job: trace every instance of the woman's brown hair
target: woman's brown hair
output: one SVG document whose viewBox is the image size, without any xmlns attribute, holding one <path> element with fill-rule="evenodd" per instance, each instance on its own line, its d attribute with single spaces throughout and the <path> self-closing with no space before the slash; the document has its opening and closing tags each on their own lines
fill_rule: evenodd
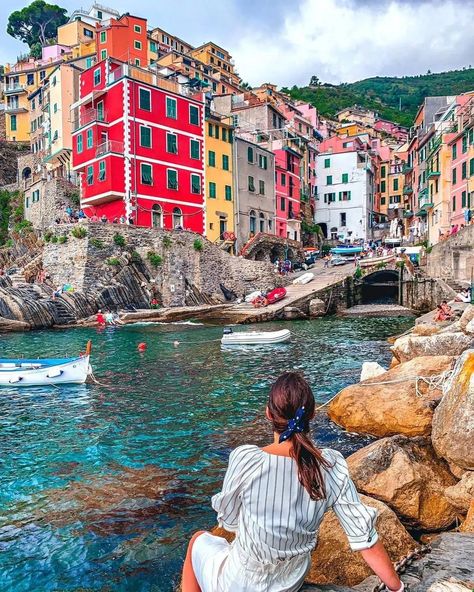
<svg viewBox="0 0 474 592">
<path fill-rule="evenodd" d="M 288 430 L 289 422 L 295 419 L 297 413 L 302 416 L 298 424 L 298 430 L 292 432 L 286 437 L 292 444 L 291 456 L 295 459 L 298 467 L 298 479 L 308 492 L 312 500 L 317 500 L 326 498 L 325 484 L 322 473 L 321 467 L 330 467 L 329 463 L 323 457 L 321 452 L 314 444 L 309 436 L 309 423 L 314 414 L 315 406 L 314 396 L 308 383 L 301 374 L 294 372 L 286 372 L 279 377 L 273 385 L 270 391 L 268 403 L 268 409 L 275 433 L 282 434 Z"/>
</svg>

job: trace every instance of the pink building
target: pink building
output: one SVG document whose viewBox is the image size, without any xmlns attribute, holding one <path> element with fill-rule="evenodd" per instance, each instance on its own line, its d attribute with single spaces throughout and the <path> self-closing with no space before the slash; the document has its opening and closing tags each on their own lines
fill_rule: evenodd
<svg viewBox="0 0 474 592">
<path fill-rule="evenodd" d="M 54 62 L 58 60 L 67 54 L 72 54 L 72 51 L 70 47 L 64 45 L 54 44 L 56 45 L 42 46 L 42 57 L 40 62 L 46 64 L 50 62 Z"/>
<path fill-rule="evenodd" d="M 275 155 L 275 183 L 276 205 L 276 215 L 275 234 L 278 236 L 292 239 L 299 240 L 300 216 L 301 203 L 300 200 L 300 165 L 301 157 L 297 152 L 286 146 L 278 148 L 274 146 L 273 151 Z"/>
<path fill-rule="evenodd" d="M 388 120 L 382 119 L 378 119 L 374 125 L 374 129 L 378 131 L 382 131 L 403 142 L 407 140 L 408 136 L 408 129 Z"/>
<path fill-rule="evenodd" d="M 451 225 L 457 225 L 468 224 L 465 218 L 466 212 L 471 207 L 468 183 L 470 171 L 469 152 L 469 140 L 468 135 L 463 130 L 457 133 L 449 143 L 449 147 L 451 151 L 451 212 L 450 221 Z"/>
</svg>

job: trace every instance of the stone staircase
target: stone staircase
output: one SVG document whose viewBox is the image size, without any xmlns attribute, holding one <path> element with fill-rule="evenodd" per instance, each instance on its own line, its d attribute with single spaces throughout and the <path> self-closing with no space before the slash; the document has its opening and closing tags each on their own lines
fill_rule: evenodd
<svg viewBox="0 0 474 592">
<path fill-rule="evenodd" d="M 28 283 L 24 273 L 21 269 L 9 275 L 12 285 L 13 288 L 17 288 L 23 286 Z"/>
<path fill-rule="evenodd" d="M 72 312 L 69 306 L 59 297 L 54 300 L 54 307 L 56 311 L 55 320 L 55 325 L 66 325 L 73 324 L 77 321 L 76 317 Z"/>
</svg>

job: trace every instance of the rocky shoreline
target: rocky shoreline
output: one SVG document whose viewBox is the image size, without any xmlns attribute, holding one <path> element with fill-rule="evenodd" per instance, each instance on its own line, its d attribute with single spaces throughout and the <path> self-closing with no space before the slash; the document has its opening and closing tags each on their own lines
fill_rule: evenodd
<svg viewBox="0 0 474 592">
<path fill-rule="evenodd" d="M 458 318 L 446 326 L 426 321 L 414 326 L 410 332 L 394 340 L 391 348 L 393 359 L 389 369 L 371 366 L 365 369 L 360 383 L 344 388 L 328 405 L 328 415 L 331 420 L 348 431 L 378 437 L 376 441 L 352 454 L 347 459 L 353 479 L 365 503 L 378 509 L 377 530 L 392 560 L 396 562 L 410 555 L 428 541 L 432 547 L 431 555 L 415 560 L 402 579 L 417 591 L 458 590 L 468 592 L 474 585 L 474 307 L 469 304 Z M 330 511 L 323 520 L 304 591 L 344 592 L 351 589 L 369 592 L 378 582 L 359 555 L 351 552 L 335 515 Z M 217 528 L 212 531 L 231 540 L 233 535 Z M 451 579 L 451 583 L 436 585 Z"/>
</svg>

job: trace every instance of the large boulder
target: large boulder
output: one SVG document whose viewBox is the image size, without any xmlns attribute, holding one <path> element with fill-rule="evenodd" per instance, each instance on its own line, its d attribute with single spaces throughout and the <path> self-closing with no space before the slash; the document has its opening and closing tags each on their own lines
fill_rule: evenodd
<svg viewBox="0 0 474 592">
<path fill-rule="evenodd" d="M 474 472 L 470 471 L 466 471 L 459 482 L 449 487 L 445 491 L 445 495 L 451 504 L 457 509 L 463 513 L 467 512 L 471 503 L 474 499 Z"/>
<path fill-rule="evenodd" d="M 405 362 L 421 356 L 438 356 L 448 354 L 455 356 L 459 355 L 472 346 L 473 341 L 473 337 L 462 332 L 447 333 L 440 333 L 428 336 L 414 335 L 411 334 L 403 336 L 396 340 L 391 349 L 394 356 L 402 362 Z"/>
<path fill-rule="evenodd" d="M 463 532 L 467 532 L 474 533 L 474 498 L 471 502 L 465 521 L 461 524 L 460 530 Z"/>
<path fill-rule="evenodd" d="M 446 463 L 435 455 L 429 438 L 408 438 L 404 436 L 395 436 L 377 441 L 359 450 L 348 458 L 350 473 L 358 490 L 382 501 L 390 506 L 405 523 L 411 526 L 431 531 L 447 528 L 454 522 L 457 514 L 456 510 L 451 504 L 445 494 L 445 489 L 455 484 L 456 480 L 450 472 Z"/>
<path fill-rule="evenodd" d="M 461 330 L 464 331 L 466 330 L 468 324 L 473 320 L 474 320 L 474 306 L 472 305 L 468 305 L 461 316 L 459 321 Z"/>
<path fill-rule="evenodd" d="M 360 381 L 362 382 L 365 380 L 379 376 L 385 373 L 386 369 L 382 367 L 379 363 L 375 362 L 364 362 L 361 370 Z"/>
<path fill-rule="evenodd" d="M 330 404 L 328 411 L 330 419 L 350 432 L 374 435 L 380 437 L 402 434 L 410 436 L 430 435 L 433 411 L 441 396 L 441 390 L 416 377 L 427 378 L 440 375 L 451 368 L 454 358 L 449 356 L 415 358 L 409 362 L 397 365 L 381 375 L 358 384 L 344 388 Z"/>
<path fill-rule="evenodd" d="M 310 570 L 307 575 L 306 582 L 314 584 L 335 584 L 352 586 L 361 582 L 373 572 L 366 564 L 359 553 L 351 551 L 345 534 L 335 514 L 331 511 L 325 515 L 320 528 L 317 545 L 312 554 L 312 562 Z M 376 508 L 378 512 L 376 527 L 380 538 L 386 547 L 392 561 L 396 561 L 413 550 L 417 545 L 401 523 L 394 512 L 382 502 L 362 495 L 361 499 L 366 505 Z"/>
<path fill-rule="evenodd" d="M 474 381 L 473 377 L 474 365 L 474 350 L 468 350 L 458 360 L 449 381 L 445 384 L 443 397 L 434 414 L 433 420 L 432 439 L 433 445 L 437 453 L 451 463 L 468 470 L 474 470 Z"/>
</svg>

